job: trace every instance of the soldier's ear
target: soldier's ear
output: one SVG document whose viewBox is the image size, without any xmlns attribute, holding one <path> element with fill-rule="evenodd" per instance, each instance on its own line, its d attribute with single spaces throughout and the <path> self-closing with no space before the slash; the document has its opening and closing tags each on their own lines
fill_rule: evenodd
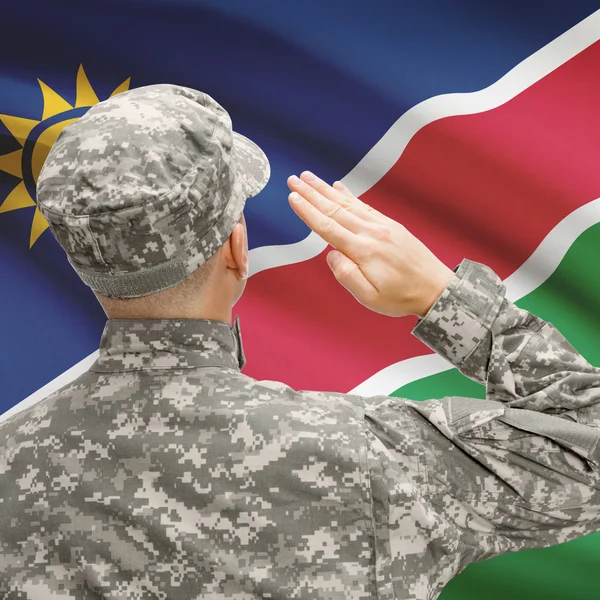
<svg viewBox="0 0 600 600">
<path fill-rule="evenodd" d="M 225 253 L 225 262 L 227 267 L 236 271 L 237 275 L 240 279 L 246 279 L 248 276 L 248 255 L 247 234 L 245 224 L 240 221 L 235 226 L 228 240 L 224 249 Z"/>
</svg>

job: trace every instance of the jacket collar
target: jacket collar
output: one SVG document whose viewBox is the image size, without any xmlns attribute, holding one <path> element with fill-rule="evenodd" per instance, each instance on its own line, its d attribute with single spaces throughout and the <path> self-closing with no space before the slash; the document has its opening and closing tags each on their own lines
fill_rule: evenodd
<svg viewBox="0 0 600 600">
<path fill-rule="evenodd" d="M 99 357 L 91 368 L 93 372 L 112 372 L 153 369 L 182 369 L 202 367 L 222 367 L 241 370 L 246 363 L 241 337 L 239 319 L 237 315 L 232 326 L 223 321 L 199 319 L 179 320 L 142 320 L 116 319 L 107 321 L 100 343 Z"/>
</svg>

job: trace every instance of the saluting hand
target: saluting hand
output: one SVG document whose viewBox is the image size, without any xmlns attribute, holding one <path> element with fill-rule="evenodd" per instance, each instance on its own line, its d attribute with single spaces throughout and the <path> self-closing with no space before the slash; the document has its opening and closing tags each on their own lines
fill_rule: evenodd
<svg viewBox="0 0 600 600">
<path fill-rule="evenodd" d="M 423 317 L 441 294 L 454 275 L 453 271 L 444 264 L 419 240 L 402 225 L 379 212 L 358 199 L 340 182 L 334 183 L 333 187 L 309 172 L 304 172 L 300 177 L 292 176 L 288 179 L 288 185 L 292 192 L 289 196 L 290 204 L 298 216 L 318 235 L 336 249 L 327 254 L 327 261 L 336 278 L 361 304 L 378 313 L 396 317 L 414 314 Z"/>
</svg>

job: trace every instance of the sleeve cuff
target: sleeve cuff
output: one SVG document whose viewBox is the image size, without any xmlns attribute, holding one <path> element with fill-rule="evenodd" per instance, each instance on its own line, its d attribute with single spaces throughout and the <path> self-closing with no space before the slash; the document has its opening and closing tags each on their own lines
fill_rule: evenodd
<svg viewBox="0 0 600 600">
<path fill-rule="evenodd" d="M 465 259 L 454 269 L 456 274 L 425 316 L 419 320 L 413 329 L 412 334 L 441 356 L 457 367 L 463 362 L 486 336 L 495 320 L 502 305 L 505 294 L 505 287 L 499 276 L 490 268 L 480 263 Z"/>
</svg>

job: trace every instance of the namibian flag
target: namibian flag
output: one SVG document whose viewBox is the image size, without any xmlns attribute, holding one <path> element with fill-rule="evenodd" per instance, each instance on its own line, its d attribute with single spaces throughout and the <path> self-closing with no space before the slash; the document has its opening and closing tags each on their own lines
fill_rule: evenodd
<svg viewBox="0 0 600 600">
<path fill-rule="evenodd" d="M 273 176 L 264 193 L 246 203 L 253 275 L 238 308 L 248 363 L 243 372 L 256 378 L 281 380 L 296 388 L 397 395 L 417 399 L 455 395 L 484 397 L 484 387 L 469 381 L 410 334 L 416 318 L 393 319 L 369 313 L 336 283 L 325 262 L 325 244 L 307 230 L 288 207 L 285 178 L 308 168 L 330 182 L 338 178 L 365 201 L 404 224 L 452 269 L 465 257 L 491 266 L 505 281 L 510 300 L 553 323 L 591 363 L 600 366 L 600 13 L 595 2 L 535 0 L 492 4 L 467 0 L 418 2 L 211 0 L 106 0 L 100 3 L 19 1 L 0 8 L 3 25 L 0 42 L 0 410 L 6 415 L 38 400 L 84 370 L 93 359 L 105 318 L 90 292 L 76 277 L 35 206 L 35 181 L 48 150 L 62 128 L 97 102 L 131 87 L 169 82 L 205 90 L 229 110 L 237 130 L 259 143 L 271 159 Z M 559 547 L 504 556 L 470 567 L 446 587 L 442 598 L 483 600 L 586 599 L 599 598 L 600 536 L 591 536 Z"/>
</svg>

